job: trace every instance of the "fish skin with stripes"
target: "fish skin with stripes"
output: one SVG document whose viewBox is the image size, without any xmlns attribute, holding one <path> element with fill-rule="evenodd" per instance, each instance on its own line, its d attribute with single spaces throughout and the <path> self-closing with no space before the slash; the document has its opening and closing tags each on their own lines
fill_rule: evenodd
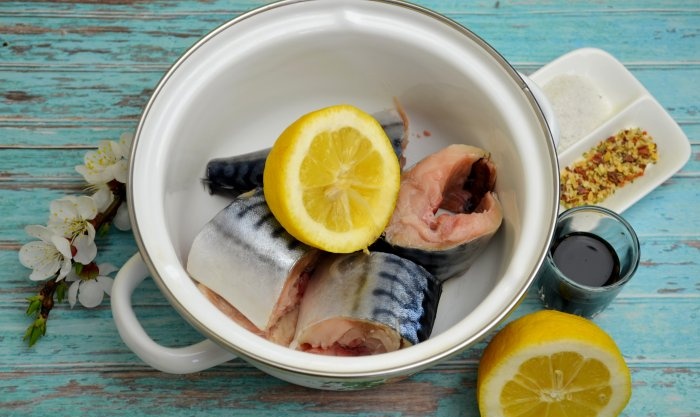
<svg viewBox="0 0 700 417">
<path fill-rule="evenodd" d="M 393 254 L 376 252 L 367 255 L 363 252 L 341 255 L 327 253 L 301 243 L 286 232 L 274 217 L 267 206 L 262 190 L 258 188 L 238 196 L 207 223 L 195 237 L 188 256 L 187 270 L 205 296 L 218 308 L 238 324 L 256 334 L 278 344 L 314 353 L 348 356 L 366 355 L 392 351 L 427 340 L 432 330 L 443 285 L 421 266 Z"/>
<path fill-rule="evenodd" d="M 340 356 L 358 356 L 388 352 L 416 344 L 427 339 L 432 330 L 443 285 L 423 268 L 408 260 L 392 254 L 377 252 L 369 253 L 358 252 L 350 254 L 329 256 L 322 260 L 310 281 L 301 304 L 296 334 L 291 347 L 313 353 Z"/>
<path fill-rule="evenodd" d="M 198 282 L 205 295 L 222 310 L 233 312 L 229 316 L 244 327 L 278 344 L 288 345 L 294 334 L 299 302 L 321 252 L 300 242 L 287 233 L 270 212 L 261 189 L 256 189 L 237 197 L 202 228 L 192 243 L 188 257 L 187 270 L 191 277 Z"/>
</svg>

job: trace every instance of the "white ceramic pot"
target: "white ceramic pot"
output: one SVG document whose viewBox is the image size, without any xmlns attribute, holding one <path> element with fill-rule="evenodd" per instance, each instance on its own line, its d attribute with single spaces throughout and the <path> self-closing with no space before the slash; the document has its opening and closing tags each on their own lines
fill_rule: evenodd
<svg viewBox="0 0 700 417">
<path fill-rule="evenodd" d="M 144 111 L 133 142 L 128 189 L 129 209 L 139 251 L 118 273 L 112 295 L 114 318 L 123 339 L 146 363 L 166 372 L 183 373 L 201 370 L 238 356 L 276 377 L 310 387 L 330 389 L 364 388 L 408 376 L 464 350 L 487 334 L 516 307 L 531 283 L 548 249 L 558 209 L 558 169 L 553 139 L 544 116 L 527 82 L 494 50 L 471 31 L 438 14 L 404 2 L 383 0 L 313 0 L 280 2 L 249 12 L 219 27 L 187 51 L 163 77 Z M 331 104 L 350 103 L 371 112 L 390 107 L 396 96 L 410 117 L 412 137 L 407 150 L 408 165 L 451 143 L 462 142 L 488 149 L 498 169 L 497 192 L 503 207 L 504 223 L 484 254 L 467 273 L 445 283 L 432 336 L 420 344 L 391 353 L 361 357 L 330 357 L 300 352 L 268 342 L 237 325 L 216 308 L 197 289 L 183 267 L 194 235 L 229 201 L 208 194 L 200 182 L 208 159 L 252 151 L 270 146 L 283 129 L 302 114 Z M 166 298 L 207 340 L 192 347 L 173 349 L 159 346 L 146 335 L 131 309 L 130 294 L 145 276 L 151 274 Z"/>
</svg>

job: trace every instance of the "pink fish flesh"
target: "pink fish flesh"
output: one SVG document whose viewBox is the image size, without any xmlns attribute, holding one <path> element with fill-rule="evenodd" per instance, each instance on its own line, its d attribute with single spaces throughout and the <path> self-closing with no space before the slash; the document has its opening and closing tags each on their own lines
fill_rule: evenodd
<svg viewBox="0 0 700 417">
<path fill-rule="evenodd" d="M 390 252 L 411 260 L 422 266 L 442 281 L 464 273 L 472 264 L 502 224 L 502 209 L 494 190 L 496 179 L 496 168 L 485 150 L 470 145 L 454 144 L 428 156 L 403 173 L 400 190 L 395 210 L 382 238 L 371 249 Z"/>
</svg>

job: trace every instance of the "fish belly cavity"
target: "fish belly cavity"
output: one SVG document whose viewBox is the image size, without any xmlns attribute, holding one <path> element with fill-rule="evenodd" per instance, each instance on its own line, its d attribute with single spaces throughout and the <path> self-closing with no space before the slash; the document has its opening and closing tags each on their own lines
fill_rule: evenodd
<svg viewBox="0 0 700 417">
<path fill-rule="evenodd" d="M 442 282 L 465 273 L 486 247 L 502 223 L 502 208 L 495 192 L 496 168 L 485 150 L 467 145 L 453 144 L 423 159 L 402 174 L 401 187 L 394 212 L 383 236 L 369 249 L 396 254 L 420 265 Z"/>
</svg>

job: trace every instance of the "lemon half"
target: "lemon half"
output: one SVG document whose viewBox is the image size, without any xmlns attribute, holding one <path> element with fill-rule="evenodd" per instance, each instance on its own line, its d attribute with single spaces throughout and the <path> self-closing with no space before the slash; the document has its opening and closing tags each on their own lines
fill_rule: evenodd
<svg viewBox="0 0 700 417">
<path fill-rule="evenodd" d="M 400 166 L 396 155 L 387 136 L 381 126 L 372 116 L 353 106 L 337 105 L 306 114 L 291 124 L 277 139 L 267 159 L 263 176 L 265 197 L 272 213 L 284 228 L 294 237 L 307 244 L 329 252 L 348 253 L 366 248 L 380 236 L 393 213 L 400 184 Z"/>
<path fill-rule="evenodd" d="M 631 379 L 629 370 L 617 346 L 611 337 L 591 321 L 578 316 L 551 310 L 545 310 L 524 316 L 508 324 L 494 337 L 485 350 L 479 365 L 477 384 L 477 398 L 482 417 L 500 416 L 506 417 L 616 417 L 625 407 L 631 397 Z"/>
</svg>

